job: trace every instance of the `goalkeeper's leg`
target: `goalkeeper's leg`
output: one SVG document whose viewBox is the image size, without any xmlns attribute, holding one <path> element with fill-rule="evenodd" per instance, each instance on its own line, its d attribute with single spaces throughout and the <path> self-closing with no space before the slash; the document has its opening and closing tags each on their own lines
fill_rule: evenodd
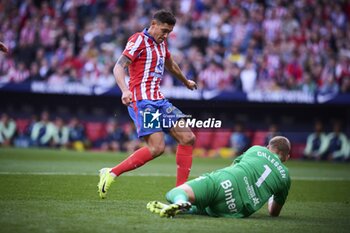
<svg viewBox="0 0 350 233">
<path fill-rule="evenodd" d="M 191 203 L 193 203 L 194 199 L 194 194 L 191 187 L 186 184 L 176 187 L 169 191 L 166 195 L 166 199 L 171 203 L 168 207 L 161 210 L 160 215 L 163 217 L 172 217 L 180 213 L 194 213 L 195 207 L 193 207 Z"/>
<path fill-rule="evenodd" d="M 169 204 L 165 204 L 158 201 L 153 201 L 148 203 L 147 205 L 147 209 L 148 209 L 152 212 L 158 214 L 162 217 L 173 217 L 178 214 L 183 213 L 194 213 L 194 212 L 197 208 L 194 206 L 192 206 L 191 202 L 194 201 L 194 194 L 191 187 L 186 184 L 181 185 L 181 186 L 174 188 L 171 190 L 166 194 L 166 199 L 171 203 Z"/>
</svg>

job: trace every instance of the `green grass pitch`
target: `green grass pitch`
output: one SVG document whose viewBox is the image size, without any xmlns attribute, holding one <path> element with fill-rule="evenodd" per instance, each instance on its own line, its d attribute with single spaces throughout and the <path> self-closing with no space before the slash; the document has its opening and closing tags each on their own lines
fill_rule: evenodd
<svg viewBox="0 0 350 233">
<path fill-rule="evenodd" d="M 0 232 L 73 232 L 110 232 L 126 233 L 137 232 L 181 232 L 300 232 L 349 232 L 350 226 L 350 165 L 326 163 L 291 161 L 287 163 L 292 177 L 292 184 L 291 191 L 280 217 L 276 218 L 268 217 L 265 207 L 247 219 L 236 219 L 214 218 L 202 216 L 183 215 L 170 219 L 162 218 L 149 212 L 146 208 L 147 202 L 154 200 L 165 201 L 164 194 L 175 185 L 175 173 L 176 169 L 174 156 L 165 155 L 147 164 L 138 170 L 124 174 L 112 185 L 107 200 L 100 200 L 97 193 L 98 169 L 114 165 L 126 157 L 126 154 L 59 151 L 30 149 L 0 149 Z M 191 179 L 201 174 L 230 164 L 232 160 L 224 159 L 194 158 Z"/>
</svg>

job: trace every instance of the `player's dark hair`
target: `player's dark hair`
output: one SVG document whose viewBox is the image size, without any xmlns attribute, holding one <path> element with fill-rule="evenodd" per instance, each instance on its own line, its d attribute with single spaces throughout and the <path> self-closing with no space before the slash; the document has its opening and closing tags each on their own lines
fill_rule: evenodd
<svg viewBox="0 0 350 233">
<path fill-rule="evenodd" d="M 175 25 L 176 23 L 176 19 L 174 15 L 169 11 L 163 9 L 158 11 L 153 15 L 153 19 L 159 22 L 164 23 L 171 25 Z"/>
<path fill-rule="evenodd" d="M 285 157 L 288 156 L 289 153 L 291 148 L 291 145 L 289 141 L 286 137 L 280 136 L 274 136 L 269 142 L 269 146 L 274 149 L 281 155 Z"/>
</svg>

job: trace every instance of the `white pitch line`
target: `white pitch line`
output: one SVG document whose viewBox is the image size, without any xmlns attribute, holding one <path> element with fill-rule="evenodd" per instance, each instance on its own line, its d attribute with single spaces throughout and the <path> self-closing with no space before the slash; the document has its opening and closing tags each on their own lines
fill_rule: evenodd
<svg viewBox="0 0 350 233">
<path fill-rule="evenodd" d="M 98 176 L 98 173 L 87 173 L 81 172 L 83 173 L 71 172 L 0 172 L 0 175 L 42 175 L 46 176 L 55 175 L 61 176 L 68 175 L 89 176 Z M 291 177 L 292 180 L 311 181 L 350 181 L 350 177 L 311 177 L 303 176 L 297 177 L 299 176 L 295 176 Z M 127 173 L 122 175 L 125 176 L 136 177 L 138 176 L 143 177 L 147 176 L 156 177 L 175 177 L 175 175 L 158 173 Z"/>
<path fill-rule="evenodd" d="M 83 173 L 71 172 L 0 172 L 0 175 L 48 175 L 48 176 L 52 175 L 56 175 L 60 176 L 69 175 L 88 176 L 98 176 L 98 172 L 94 173 L 87 173 L 81 172 Z M 136 173 L 138 174 L 130 173 L 126 173 L 128 174 L 123 174 L 123 176 L 152 176 L 157 177 L 155 176 L 171 177 L 175 177 L 175 175 L 168 174 L 154 173 Z"/>
<path fill-rule="evenodd" d="M 350 177 L 293 177 L 292 175 L 291 180 L 310 181 L 350 181 Z"/>
</svg>

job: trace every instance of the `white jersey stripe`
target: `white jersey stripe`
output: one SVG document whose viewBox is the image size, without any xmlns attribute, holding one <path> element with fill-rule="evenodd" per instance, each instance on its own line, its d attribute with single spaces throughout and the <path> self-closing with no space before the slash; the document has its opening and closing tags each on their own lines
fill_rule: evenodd
<svg viewBox="0 0 350 233">
<path fill-rule="evenodd" d="M 157 99 L 158 99 L 158 92 L 157 94 L 156 92 L 157 96 L 155 99 L 154 94 L 156 88 L 156 84 L 158 77 L 155 75 L 154 75 L 151 83 L 150 90 L 151 94 L 151 98 L 152 100 Z M 157 60 L 156 67 L 158 67 L 160 62 L 161 56 L 158 50 L 158 46 L 156 42 L 153 42 L 154 46 L 154 49 L 157 55 Z"/>
<path fill-rule="evenodd" d="M 158 88 L 157 94 L 157 99 L 160 99 L 164 96 L 162 96 L 160 91 Z M 160 83 L 159 85 L 160 81 L 159 79 L 157 86 L 158 85 L 159 88 Z"/>
<path fill-rule="evenodd" d="M 157 79 L 157 78 L 158 77 L 154 76 L 151 82 L 150 88 L 151 100 L 155 100 L 156 98 L 154 96 L 155 86 Z"/>
<path fill-rule="evenodd" d="M 162 43 L 160 44 L 162 55 L 165 59 L 166 55 L 165 47 L 164 43 Z"/>
<path fill-rule="evenodd" d="M 132 47 L 132 48 L 129 52 L 130 55 L 133 56 L 135 51 L 137 50 L 140 45 L 142 41 L 142 37 L 143 36 L 139 35 L 136 41 L 135 42 L 135 43 Z"/>
<path fill-rule="evenodd" d="M 163 71 L 162 75 L 164 74 L 165 64 L 166 54 L 166 50 L 165 43 L 161 43 L 160 46 L 161 51 L 164 63 Z M 157 86 L 158 87 L 157 92 L 157 98 L 160 99 L 164 98 L 163 94 L 161 92 L 160 88 L 159 88 L 161 80 L 159 80 Z"/>
<path fill-rule="evenodd" d="M 141 83 L 141 91 L 142 99 L 148 99 L 146 91 L 146 86 L 147 80 L 149 76 L 150 69 L 152 61 L 152 51 L 148 42 L 148 36 L 147 38 L 145 35 L 144 40 L 146 46 L 146 50 L 147 56 L 145 64 L 144 73 Z"/>
</svg>

